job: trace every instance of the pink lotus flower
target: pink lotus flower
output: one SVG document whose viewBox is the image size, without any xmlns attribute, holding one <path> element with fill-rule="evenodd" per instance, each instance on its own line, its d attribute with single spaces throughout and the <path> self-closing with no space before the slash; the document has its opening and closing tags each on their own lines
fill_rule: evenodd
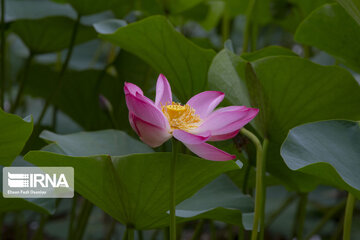
<svg viewBox="0 0 360 240">
<path fill-rule="evenodd" d="M 238 133 L 240 129 L 254 118 L 260 110 L 243 106 L 231 106 L 218 109 L 214 111 L 217 106 L 224 98 L 224 93 L 217 91 L 205 91 L 194 96 L 184 105 L 179 104 L 172 101 L 172 94 L 170 85 L 164 75 L 160 74 L 157 81 L 156 88 L 156 97 L 155 102 L 144 96 L 143 91 L 137 86 L 131 83 L 125 83 L 124 88 L 127 106 L 129 110 L 129 120 L 132 127 L 143 142 L 152 147 L 158 147 L 172 137 L 182 142 L 187 148 L 200 157 L 209 160 L 220 161 L 233 160 L 235 156 L 225 152 L 205 142 L 208 141 L 219 141 L 232 138 Z"/>
</svg>

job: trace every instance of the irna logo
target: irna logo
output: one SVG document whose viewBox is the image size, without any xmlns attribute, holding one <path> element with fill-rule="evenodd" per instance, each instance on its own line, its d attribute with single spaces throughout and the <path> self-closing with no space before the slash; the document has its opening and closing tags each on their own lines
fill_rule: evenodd
<svg viewBox="0 0 360 240">
<path fill-rule="evenodd" d="M 12 173 L 8 172 L 8 186 L 12 188 L 34 188 L 41 187 L 46 188 L 50 186 L 54 188 L 64 187 L 69 188 L 69 185 L 64 174 L 51 174 L 51 175 L 46 173 L 44 174 L 39 173 L 37 174 L 26 174 Z"/>
<path fill-rule="evenodd" d="M 26 198 L 72 198 L 74 195 L 74 169 L 71 167 L 4 167 L 2 172 L 3 192 L 3 197 L 8 198 L 19 198 L 17 197 Z"/>
</svg>

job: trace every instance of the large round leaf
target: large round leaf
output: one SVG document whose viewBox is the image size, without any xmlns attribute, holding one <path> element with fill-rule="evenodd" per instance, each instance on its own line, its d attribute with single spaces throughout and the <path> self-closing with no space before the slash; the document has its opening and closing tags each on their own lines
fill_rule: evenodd
<svg viewBox="0 0 360 240">
<path fill-rule="evenodd" d="M 226 222 L 230 224 L 239 225 L 242 221 L 242 213 L 248 213 L 253 212 L 253 200 L 250 196 L 242 194 L 239 188 L 225 175 L 221 175 L 196 193 L 191 197 L 182 202 L 176 206 L 176 215 L 179 217 L 185 218 L 185 220 L 196 219 L 212 219 Z"/>
<path fill-rule="evenodd" d="M 274 175 L 279 177 L 288 184 L 294 185 L 301 190 L 309 190 L 315 187 L 317 182 L 313 179 L 305 176 L 301 177 L 299 173 L 295 174 L 288 169 L 280 157 L 280 146 L 290 129 L 298 125 L 315 121 L 334 119 L 360 120 L 360 86 L 350 73 L 339 67 L 327 66 L 321 66 L 304 59 L 296 57 L 269 57 L 252 62 L 253 70 L 249 67 L 247 68 L 248 86 L 252 91 L 250 93 L 253 104 L 261 110 L 258 119 L 258 123 L 264 134 L 270 141 L 267 166 L 268 170 Z"/>
<path fill-rule="evenodd" d="M 114 127 L 111 120 L 105 109 L 100 108 L 99 97 L 100 94 L 104 95 L 110 102 L 113 108 L 113 112 L 116 122 L 122 129 L 130 127 L 128 122 L 127 109 L 125 103 L 125 99 L 122 88 L 122 83 L 113 77 L 98 70 L 72 71 L 68 70 L 63 77 L 64 84 L 61 93 L 50 102 L 55 105 L 63 112 L 69 116 L 86 130 L 95 130 Z M 39 65 L 33 65 L 30 70 L 29 75 L 29 83 L 25 87 L 25 92 L 35 97 L 47 98 L 49 94 L 48 90 L 56 87 L 56 81 L 58 78 L 58 73 L 49 66 Z"/>
<path fill-rule="evenodd" d="M 169 81 L 175 94 L 181 101 L 185 102 L 196 93 L 203 91 L 206 87 L 207 83 L 207 74 L 211 61 L 215 54 L 214 51 L 200 48 L 177 32 L 164 16 L 154 16 L 132 24 L 120 28 L 115 32 L 111 34 L 100 34 L 100 37 L 107 40 L 140 57 L 160 73 L 165 74 Z"/>
<path fill-rule="evenodd" d="M 38 166 L 70 166 L 74 167 L 75 177 L 75 190 L 96 205 L 120 222 L 124 224 L 132 224 L 138 229 L 147 229 L 165 226 L 168 224 L 169 217 L 167 213 L 169 204 L 169 191 L 170 181 L 169 170 L 172 153 L 135 154 L 121 157 L 98 156 L 96 157 L 74 157 L 39 151 L 34 151 L 29 153 L 25 157 L 26 160 Z M 176 173 L 176 202 L 180 203 L 195 193 L 213 179 L 224 172 L 234 170 L 239 168 L 234 161 L 222 162 L 209 161 L 186 155 L 180 154 L 177 164 Z"/>
<path fill-rule="evenodd" d="M 36 54 L 46 53 L 60 51 L 68 47 L 70 42 L 72 31 L 70 30 L 74 28 L 75 21 L 67 17 L 56 16 L 39 19 L 27 19 L 17 20 L 11 24 L 11 30 L 18 35 L 29 49 L 31 53 Z M 75 43 L 76 44 L 82 43 L 96 38 L 96 34 L 92 27 L 81 25 L 79 25 Z"/>
<path fill-rule="evenodd" d="M 136 140 L 129 136 L 125 133 L 121 131 L 115 130 L 102 130 L 104 131 L 86 132 L 75 133 L 73 134 L 61 135 L 47 131 L 43 131 L 39 137 L 53 143 L 54 143 L 61 149 L 63 154 L 71 156 L 89 156 L 107 154 L 107 155 L 116 156 L 131 154 L 136 153 L 145 153 L 154 152 L 151 148 L 141 142 Z"/>
<path fill-rule="evenodd" d="M 351 192 L 360 199 L 360 181 L 359 177 L 360 167 L 360 127 L 358 123 L 346 121 L 325 121 L 302 125 L 292 129 L 282 146 L 281 150 L 281 154 L 285 162 L 290 169 L 310 174 L 322 179 L 326 183 Z"/>
<path fill-rule="evenodd" d="M 83 15 L 89 15 L 102 12 L 110 9 L 115 6 L 115 2 L 117 7 L 120 7 L 122 3 L 123 4 L 126 5 L 127 1 L 125 0 L 117 0 L 119 1 L 113 0 L 104 0 L 100 1 L 96 0 L 53 0 L 54 2 L 63 3 L 68 3 L 76 10 L 78 14 Z"/>
<path fill-rule="evenodd" d="M 360 1 L 356 0 L 337 0 L 337 1 L 348 13 L 360 26 Z"/>
<path fill-rule="evenodd" d="M 360 38 L 360 27 L 356 22 L 342 7 L 337 4 L 328 4 L 316 10 L 304 20 L 298 28 L 295 36 L 295 40 L 304 44 L 314 46 L 329 53 L 348 66 L 359 72 L 360 70 L 360 55 L 357 53 L 360 51 L 360 47 L 357 40 Z"/>
<path fill-rule="evenodd" d="M 278 56 L 261 58 L 247 65 L 240 59 L 221 52 L 215 59 L 209 73 L 209 79 L 218 86 L 226 93 L 230 93 L 229 99 L 233 105 L 242 105 L 250 103 L 261 110 L 255 120 L 256 124 L 262 135 L 270 139 L 267 166 L 268 171 L 284 182 L 287 186 L 306 191 L 313 189 L 320 182 L 313 177 L 305 175 L 299 172 L 293 172 L 289 170 L 280 157 L 280 146 L 290 129 L 298 125 L 314 121 L 338 119 L 360 120 L 360 87 L 351 74 L 339 67 L 320 66 L 302 58 L 287 56 Z M 222 61 L 215 61 L 219 57 L 223 57 L 233 63 L 234 67 L 227 71 L 228 67 L 222 66 Z M 227 78 L 218 77 L 223 73 Z M 237 91 L 240 96 L 236 96 Z"/>
<path fill-rule="evenodd" d="M 16 115 L 6 113 L 0 109 L 0 165 L 6 166 L 10 165 L 15 158 L 22 150 L 26 142 L 30 136 L 32 132 L 33 128 L 32 119 L 29 117 L 24 120 Z"/>
</svg>

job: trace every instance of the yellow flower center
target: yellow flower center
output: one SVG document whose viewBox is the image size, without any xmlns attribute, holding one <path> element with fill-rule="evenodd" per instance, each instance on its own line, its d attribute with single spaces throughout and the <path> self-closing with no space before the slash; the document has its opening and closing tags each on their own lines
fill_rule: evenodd
<svg viewBox="0 0 360 240">
<path fill-rule="evenodd" d="M 171 132 L 176 129 L 186 130 L 185 131 L 197 128 L 202 122 L 202 120 L 199 115 L 195 114 L 195 110 L 187 104 L 185 105 L 184 106 L 178 103 L 172 102 L 172 104 L 168 104 L 164 106 L 162 106 L 162 111 L 168 120 L 171 128 Z"/>
</svg>

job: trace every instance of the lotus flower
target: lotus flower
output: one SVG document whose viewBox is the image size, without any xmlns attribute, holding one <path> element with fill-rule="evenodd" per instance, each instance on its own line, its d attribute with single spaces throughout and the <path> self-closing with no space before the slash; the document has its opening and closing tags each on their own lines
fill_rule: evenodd
<svg viewBox="0 0 360 240">
<path fill-rule="evenodd" d="M 139 87 L 131 83 L 125 83 L 124 88 L 127 106 L 129 110 L 129 120 L 133 129 L 138 135 L 142 141 L 153 148 L 161 145 L 172 137 L 182 142 L 187 148 L 200 157 L 208 160 L 221 161 L 232 160 L 236 156 L 225 152 L 207 143 L 207 141 L 219 141 L 232 138 L 238 133 L 240 129 L 254 118 L 260 110 L 243 106 L 231 106 L 218 109 L 214 111 L 217 106 L 224 98 L 224 93 L 217 91 L 208 91 L 202 92 L 194 96 L 184 105 L 172 101 L 172 90 L 164 75 L 160 74 L 157 81 L 155 102 L 145 96 Z"/>
</svg>

